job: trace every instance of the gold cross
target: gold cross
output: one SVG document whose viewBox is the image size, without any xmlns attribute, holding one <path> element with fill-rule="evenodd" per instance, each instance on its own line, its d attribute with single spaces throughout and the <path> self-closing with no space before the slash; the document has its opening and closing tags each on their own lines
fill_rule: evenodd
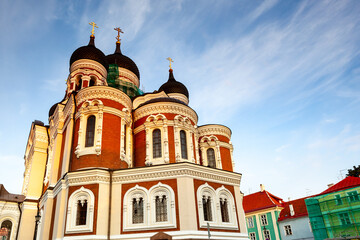
<svg viewBox="0 0 360 240">
<path fill-rule="evenodd" d="M 88 24 L 92 25 L 92 29 L 91 34 L 92 32 L 91 36 L 94 37 L 94 30 L 95 26 L 97 28 L 99 27 L 95 24 L 97 23 L 92 22 Z"/>
<path fill-rule="evenodd" d="M 169 65 L 170 69 L 172 69 L 171 64 L 171 63 L 175 61 L 171 60 L 173 59 L 169 57 L 166 59 L 169 61 Z"/>
<path fill-rule="evenodd" d="M 113 29 L 118 32 L 118 36 L 116 37 L 117 41 L 117 43 L 120 43 L 120 39 L 121 41 L 120 37 L 120 33 L 125 33 L 118 27 Z"/>
</svg>

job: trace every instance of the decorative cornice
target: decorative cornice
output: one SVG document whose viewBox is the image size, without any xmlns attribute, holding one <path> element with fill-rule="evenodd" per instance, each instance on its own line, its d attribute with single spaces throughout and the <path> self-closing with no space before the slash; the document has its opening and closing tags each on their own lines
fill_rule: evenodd
<svg viewBox="0 0 360 240">
<path fill-rule="evenodd" d="M 88 68 L 93 69 L 97 71 L 104 77 L 108 76 L 107 75 L 107 71 L 105 67 L 101 64 L 93 60 L 87 59 L 81 59 L 76 61 L 71 65 L 70 70 L 71 74 L 72 73 L 77 70 L 83 68 Z"/>
<path fill-rule="evenodd" d="M 125 169 L 114 172 L 113 177 L 113 182 L 119 182 L 123 183 L 144 181 L 165 179 L 168 178 L 174 178 L 182 176 L 186 176 L 204 180 L 209 180 L 220 183 L 225 184 L 239 185 L 241 180 L 241 174 L 226 171 L 202 166 L 194 164 L 183 162 L 183 163 L 159 165 L 149 167 L 145 167 L 141 168 L 141 174 L 139 174 L 139 169 L 136 168 L 132 169 Z"/>
<path fill-rule="evenodd" d="M 206 125 L 200 126 L 198 127 L 199 137 L 205 136 L 208 135 L 222 135 L 226 137 L 230 140 L 231 138 L 231 131 L 228 127 L 221 125 L 212 124 L 210 125 Z"/>
<path fill-rule="evenodd" d="M 115 101 L 122 104 L 123 105 L 130 110 L 132 109 L 132 104 L 131 100 L 126 94 L 121 91 L 117 89 L 105 86 L 94 86 L 90 88 L 85 88 L 79 91 L 76 97 L 78 107 L 81 103 L 82 103 L 88 100 L 95 99 L 107 99 Z"/>
<path fill-rule="evenodd" d="M 134 121 L 136 121 L 144 117 L 148 116 L 152 114 L 165 113 L 180 114 L 185 116 L 189 118 L 197 125 L 198 117 L 195 111 L 189 107 L 178 103 L 170 102 L 159 102 L 157 103 L 153 103 L 145 105 L 135 110 L 134 115 Z"/>
<path fill-rule="evenodd" d="M 119 74 L 120 79 L 127 81 L 129 80 L 138 87 L 140 86 L 138 77 L 131 71 L 127 69 L 119 67 L 118 66 Z"/>
</svg>

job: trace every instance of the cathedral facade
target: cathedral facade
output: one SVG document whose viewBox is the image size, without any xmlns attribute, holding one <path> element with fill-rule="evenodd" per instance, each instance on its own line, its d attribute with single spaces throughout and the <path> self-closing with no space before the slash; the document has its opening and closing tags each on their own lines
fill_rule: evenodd
<svg viewBox="0 0 360 240">
<path fill-rule="evenodd" d="M 189 92 L 183 84 L 175 79 L 170 59 L 169 79 L 157 91 L 150 93 L 144 93 L 139 89 L 140 81 L 140 73 L 135 63 L 121 52 L 119 38 L 113 55 L 106 55 L 95 46 L 95 38 L 92 34 L 88 45 L 81 47 L 74 51 L 70 59 L 70 72 L 67 80 L 65 97 L 50 109 L 48 126 L 37 120 L 32 123 L 25 154 L 25 171 L 21 202 L 19 206 L 20 216 L 15 224 L 18 229 L 12 229 L 10 239 L 145 239 L 248 239 L 242 202 L 244 197 L 240 190 L 241 174 L 234 172 L 233 147 L 231 141 L 231 130 L 226 126 L 214 124 L 198 126 L 198 115 L 189 105 Z M 0 221 L 7 218 L 0 215 Z"/>
</svg>

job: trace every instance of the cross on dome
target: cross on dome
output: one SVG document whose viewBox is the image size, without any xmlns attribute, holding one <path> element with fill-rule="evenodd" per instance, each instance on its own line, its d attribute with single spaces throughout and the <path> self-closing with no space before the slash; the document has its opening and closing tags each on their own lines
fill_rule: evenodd
<svg viewBox="0 0 360 240">
<path fill-rule="evenodd" d="M 117 39 L 117 43 L 120 43 L 120 39 L 121 41 L 120 37 L 120 33 L 125 33 L 118 27 L 113 29 L 118 32 L 118 34 L 116 38 Z"/>
<path fill-rule="evenodd" d="M 172 71 L 171 63 L 175 61 L 171 60 L 173 59 L 169 57 L 167 59 L 169 62 L 169 66 Z"/>
<path fill-rule="evenodd" d="M 92 22 L 88 24 L 92 25 L 92 29 L 91 34 L 92 32 L 91 36 L 94 37 L 94 30 L 95 26 L 97 28 L 99 27 L 95 24 L 97 23 Z"/>
</svg>

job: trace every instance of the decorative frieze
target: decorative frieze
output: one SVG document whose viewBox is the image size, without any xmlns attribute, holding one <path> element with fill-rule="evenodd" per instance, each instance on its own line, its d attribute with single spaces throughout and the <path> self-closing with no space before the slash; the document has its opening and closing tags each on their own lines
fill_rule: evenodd
<svg viewBox="0 0 360 240">
<path fill-rule="evenodd" d="M 229 139 L 231 139 L 231 130 L 227 127 L 222 125 L 218 125 L 212 124 L 210 125 L 206 125 L 200 126 L 198 127 L 199 137 L 205 136 L 208 135 L 222 135 L 228 138 Z"/>
</svg>

